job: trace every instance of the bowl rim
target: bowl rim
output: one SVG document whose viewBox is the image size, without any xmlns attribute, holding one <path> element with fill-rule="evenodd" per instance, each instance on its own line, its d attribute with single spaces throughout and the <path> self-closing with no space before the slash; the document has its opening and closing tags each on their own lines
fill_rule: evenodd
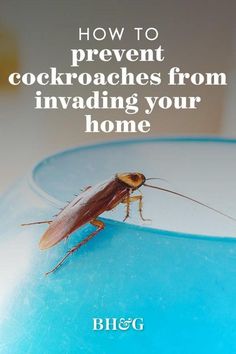
<svg viewBox="0 0 236 354">
<path fill-rule="evenodd" d="M 207 143 L 211 144 L 215 143 L 220 144 L 236 144 L 236 139 L 232 138 L 215 136 L 162 136 L 160 137 L 139 138 L 127 139 L 122 139 L 107 141 L 103 141 L 92 144 L 83 144 L 79 146 L 71 147 L 46 156 L 34 164 L 27 176 L 27 182 L 32 191 L 35 193 L 45 201 L 55 207 L 60 208 L 64 206 L 64 203 L 51 195 L 39 186 L 35 178 L 38 170 L 46 163 L 55 158 L 78 151 L 97 149 L 112 146 L 117 146 L 125 144 L 140 144 L 153 142 L 158 143 Z M 202 234 L 184 232 L 165 229 L 161 229 L 143 225 L 130 224 L 128 221 L 125 225 L 129 228 L 146 231 L 166 236 L 196 239 L 221 241 L 219 240 L 236 241 L 236 236 L 224 235 Z M 124 225 L 122 221 L 115 220 L 108 218 L 98 217 L 107 224 L 116 225 Z"/>
</svg>

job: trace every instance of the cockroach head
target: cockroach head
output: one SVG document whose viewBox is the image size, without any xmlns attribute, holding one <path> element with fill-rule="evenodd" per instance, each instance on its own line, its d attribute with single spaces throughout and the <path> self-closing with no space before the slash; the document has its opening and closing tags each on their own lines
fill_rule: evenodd
<svg viewBox="0 0 236 354">
<path fill-rule="evenodd" d="M 120 173 L 116 174 L 116 178 L 121 182 L 126 185 L 133 190 L 137 189 L 142 186 L 145 182 L 146 180 L 145 176 L 141 173 L 134 172 L 132 172 L 127 173 Z"/>
</svg>

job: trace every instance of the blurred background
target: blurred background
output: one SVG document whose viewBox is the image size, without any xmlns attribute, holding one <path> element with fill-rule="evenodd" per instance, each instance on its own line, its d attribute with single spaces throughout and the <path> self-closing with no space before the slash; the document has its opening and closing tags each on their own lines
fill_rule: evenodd
<svg viewBox="0 0 236 354">
<path fill-rule="evenodd" d="M 59 150 L 83 144 L 114 139 L 170 135 L 215 135 L 236 137 L 236 122 L 235 118 L 236 98 L 236 28 L 235 21 L 236 5 L 235 1 L 177 1 L 128 1 L 120 0 L 101 1 L 79 0 L 45 0 L 39 1 L 33 0 L 1 0 L 0 23 L 0 160 L 1 164 L 0 185 L 0 192 L 4 191 L 15 179 L 27 172 L 36 161 Z M 217 87 L 197 86 L 189 85 L 185 87 L 144 87 L 108 88 L 110 94 L 117 94 L 127 95 L 136 92 L 144 95 L 191 96 L 202 96 L 202 101 L 197 110 L 193 111 L 157 110 L 151 117 L 152 131 L 149 135 L 139 134 L 130 135 L 124 134 L 84 134 L 84 115 L 90 112 L 70 110 L 55 110 L 39 111 L 34 109 L 34 96 L 37 89 L 43 90 L 44 95 L 88 96 L 94 87 L 45 87 L 29 86 L 13 87 L 7 84 L 7 76 L 13 71 L 40 73 L 48 70 L 52 66 L 56 66 L 60 72 L 77 71 L 70 68 L 70 48 L 139 48 L 156 47 L 161 44 L 165 50 L 165 63 L 121 63 L 133 72 L 167 72 L 170 67 L 179 66 L 183 72 L 226 72 L 228 79 L 228 86 Z M 110 27 L 126 27 L 124 39 L 120 42 L 102 41 L 78 42 L 77 27 Z M 159 29 L 160 36 L 157 42 L 140 41 L 137 46 L 130 30 L 136 27 L 155 27 Z M 81 64 L 80 71 L 109 73 L 118 69 L 120 65 L 112 63 L 97 63 L 94 67 L 89 64 Z M 122 112 L 109 112 L 100 110 L 92 113 L 97 120 L 108 119 L 134 118 L 126 115 Z M 141 112 L 136 116 L 138 120 L 144 119 Z"/>
</svg>

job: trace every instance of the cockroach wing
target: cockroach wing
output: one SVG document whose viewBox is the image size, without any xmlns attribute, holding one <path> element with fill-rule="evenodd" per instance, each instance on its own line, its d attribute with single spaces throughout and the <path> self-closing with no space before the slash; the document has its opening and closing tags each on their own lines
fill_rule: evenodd
<svg viewBox="0 0 236 354">
<path fill-rule="evenodd" d="M 92 187 L 86 190 L 70 202 L 52 222 L 42 237 L 39 243 L 40 249 L 46 249 L 55 245 L 68 236 L 77 229 L 96 218 L 105 211 L 111 209 L 121 202 L 124 197 L 129 194 L 129 189 L 123 185 L 114 177 L 113 178 Z"/>
</svg>

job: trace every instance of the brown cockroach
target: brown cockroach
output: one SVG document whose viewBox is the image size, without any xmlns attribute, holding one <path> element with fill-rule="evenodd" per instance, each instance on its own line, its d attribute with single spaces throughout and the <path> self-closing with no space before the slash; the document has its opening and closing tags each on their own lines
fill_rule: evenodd
<svg viewBox="0 0 236 354">
<path fill-rule="evenodd" d="M 39 244 L 39 249 L 44 250 L 54 246 L 64 239 L 68 238 L 73 232 L 89 222 L 97 229 L 68 251 L 65 256 L 61 259 L 53 269 L 46 273 L 47 275 L 57 270 L 67 258 L 101 231 L 105 226 L 103 221 L 96 219 L 104 212 L 114 209 L 118 204 L 122 203 L 126 204 L 126 215 L 123 222 L 129 217 L 130 207 L 130 203 L 137 201 L 139 204 L 139 213 L 142 220 L 145 221 L 142 212 L 142 195 L 131 196 L 131 194 L 142 186 L 153 188 L 179 196 L 210 209 L 219 214 L 236 221 L 233 217 L 225 214 L 220 211 L 209 206 L 192 198 L 174 191 L 156 186 L 146 184 L 146 180 L 157 179 L 159 178 L 147 178 L 141 173 L 133 172 L 135 173 L 118 173 L 111 178 L 97 185 L 87 187 L 82 193 L 77 196 L 56 216 L 54 220 L 41 221 L 25 224 L 21 226 L 48 223 L 49 226 L 41 238 Z"/>
</svg>

